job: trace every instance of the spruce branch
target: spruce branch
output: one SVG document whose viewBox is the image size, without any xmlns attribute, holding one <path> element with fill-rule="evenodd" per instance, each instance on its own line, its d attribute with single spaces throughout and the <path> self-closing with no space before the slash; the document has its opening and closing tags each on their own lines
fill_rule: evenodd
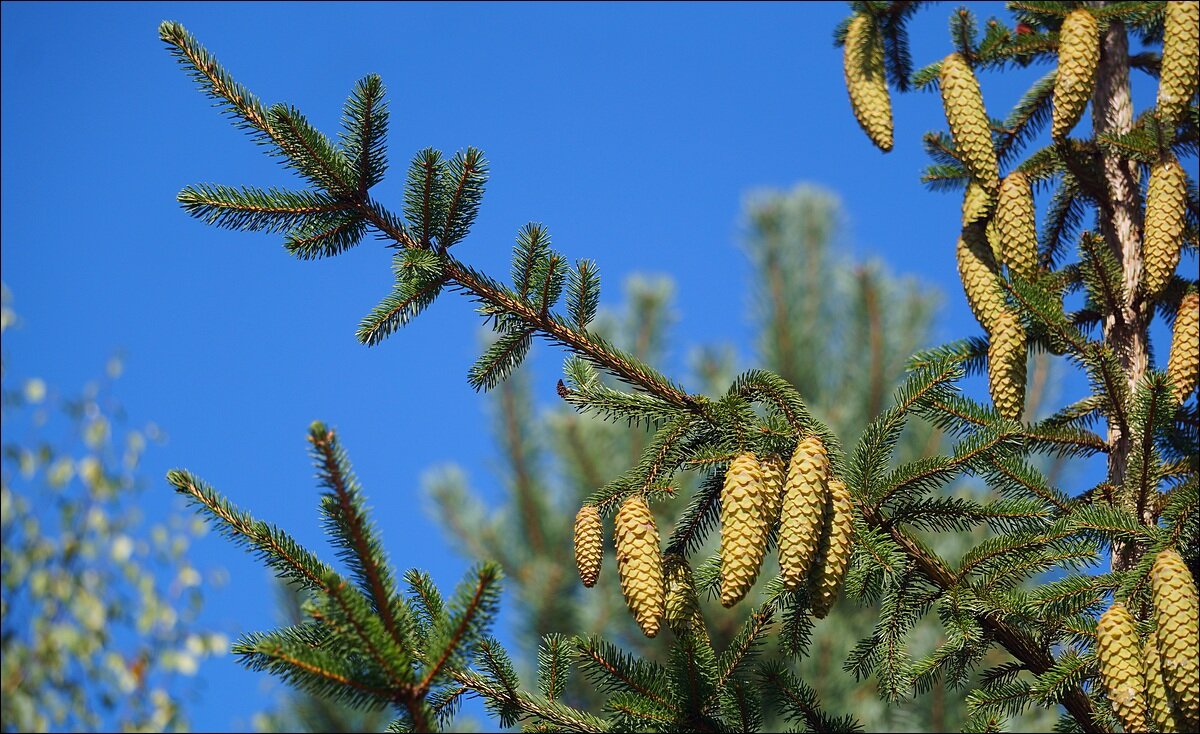
<svg viewBox="0 0 1200 734">
<path fill-rule="evenodd" d="M 339 558 L 349 564 L 360 586 L 370 599 L 373 610 L 379 615 L 396 644 L 403 647 L 406 643 L 401 634 L 401 627 L 393 613 L 396 590 L 382 545 L 365 513 L 360 488 L 334 432 L 320 422 L 310 427 L 309 440 L 312 445 L 320 482 L 329 492 L 322 500 L 322 510 L 327 520 L 327 527 L 340 549 Z"/>
<path fill-rule="evenodd" d="M 371 188 L 382 180 L 387 168 L 386 143 L 389 117 L 383 83 L 378 75 L 372 74 L 357 82 L 345 106 L 343 116 L 343 129 L 340 136 L 346 156 L 354 166 L 358 198 L 364 197 Z"/>
</svg>

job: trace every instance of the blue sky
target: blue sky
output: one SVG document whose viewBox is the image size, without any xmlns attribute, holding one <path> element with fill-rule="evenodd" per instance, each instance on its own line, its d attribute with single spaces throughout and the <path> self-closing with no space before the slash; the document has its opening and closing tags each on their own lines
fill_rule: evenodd
<svg viewBox="0 0 1200 734">
<path fill-rule="evenodd" d="M 835 191 L 845 204 L 847 243 L 859 256 L 878 256 L 946 293 L 936 333 L 940 341 L 979 331 L 963 299 L 953 258 L 959 197 L 923 190 L 920 134 L 945 125 L 936 92 L 894 97 L 897 148 L 885 157 L 869 144 L 851 115 L 831 30 L 848 13 L 844 4 L 378 4 L 4 3 L 2 34 L 2 271 L 26 325 L 3 345 L 11 370 L 70 389 L 102 371 L 106 357 L 119 346 L 128 356 L 118 393 L 134 421 L 155 420 L 171 439 L 147 455 L 151 508 L 171 505 L 163 474 L 175 465 L 190 468 L 242 506 L 323 550 L 304 432 L 316 417 L 337 426 L 371 500 L 391 557 L 400 567 L 422 566 L 447 588 L 467 569 L 422 510 L 419 476 L 435 463 L 460 462 L 482 488 L 498 493 L 485 403 L 464 379 L 478 348 L 478 318 L 465 298 L 448 297 L 382 346 L 367 350 L 353 338 L 356 323 L 390 289 L 389 253 L 370 239 L 344 257 L 312 263 L 290 259 L 276 237 L 219 231 L 185 216 L 174 198 L 190 182 L 299 186 L 216 113 L 161 46 L 155 29 L 164 18 L 182 22 L 244 83 L 268 103 L 287 100 L 332 134 L 353 81 L 378 72 L 389 89 L 391 176 L 372 193 L 399 209 L 402 173 L 416 149 L 481 147 L 491 163 L 492 180 L 473 234 L 455 249 L 457 256 L 491 273 L 505 274 L 514 234 L 526 221 L 543 221 L 567 256 L 599 260 L 609 306 L 619 303 L 621 281 L 632 272 L 671 273 L 676 282 L 678 320 L 672 344 L 727 342 L 751 359 L 745 259 L 737 247 L 741 198 L 754 188 L 814 183 Z M 230 634 L 272 625 L 267 573 L 249 557 L 211 533 L 194 548 L 204 563 L 227 567 L 232 582 L 209 595 L 208 620 Z M 268 684 L 224 658 L 204 665 L 192 714 L 197 729 L 224 729 L 246 722 Z M 920 14 L 911 30 L 918 65 L 949 53 L 945 6 Z M 991 113 L 1002 117 L 1044 67 L 982 80 Z M 533 365 L 539 401 L 553 402 L 559 355 L 540 345 Z M 686 354 L 677 348 L 666 367 L 681 374 Z M 975 3 L 978 14 L 1003 13 L 999 3 Z"/>
</svg>

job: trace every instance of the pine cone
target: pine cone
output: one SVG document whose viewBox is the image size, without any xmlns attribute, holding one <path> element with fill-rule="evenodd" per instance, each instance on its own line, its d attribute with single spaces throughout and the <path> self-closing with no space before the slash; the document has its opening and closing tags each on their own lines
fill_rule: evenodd
<svg viewBox="0 0 1200 734">
<path fill-rule="evenodd" d="M 1153 630 L 1150 634 L 1143 648 L 1144 673 L 1146 680 L 1146 695 L 1148 703 L 1148 710 L 1158 729 L 1163 734 L 1173 734 L 1178 731 L 1166 684 L 1161 667 L 1157 630 Z"/>
<path fill-rule="evenodd" d="M 1078 8 L 1067 15 L 1062 24 L 1059 35 L 1059 58 L 1053 98 L 1052 127 L 1052 138 L 1060 139 L 1070 132 L 1080 118 L 1093 91 L 1097 66 L 1099 61 L 1100 34 L 1098 20 L 1085 8 Z"/>
<path fill-rule="evenodd" d="M 886 153 L 893 148 L 893 124 L 890 100 L 885 74 L 883 40 L 871 17 L 865 14 L 857 14 L 850 23 L 845 40 L 844 51 L 844 68 L 845 80 L 856 119 L 875 145 Z"/>
<path fill-rule="evenodd" d="M 1197 91 L 1200 62 L 1200 3 L 1190 2 L 1167 2 L 1165 10 L 1163 46 L 1157 108 L 1162 127 L 1171 137 L 1178 124 L 1184 117 L 1187 106 Z"/>
<path fill-rule="evenodd" d="M 745 453 L 738 456 L 732 461 L 726 472 L 721 495 L 721 601 L 724 606 L 731 607 L 743 598 L 756 580 L 766 550 L 769 528 L 767 523 L 768 499 L 759 462 L 753 453 Z"/>
<path fill-rule="evenodd" d="M 586 587 L 593 587 L 597 581 L 601 568 L 603 552 L 603 533 L 600 515 L 596 507 L 591 505 L 584 505 L 577 514 L 574 526 L 574 551 L 576 564 L 580 579 Z"/>
<path fill-rule="evenodd" d="M 1005 307 L 1003 292 L 999 283 L 996 265 L 985 236 L 984 228 L 976 224 L 963 229 L 957 245 L 957 256 L 958 268 L 968 302 L 979 323 L 990 333 L 996 318 Z"/>
<path fill-rule="evenodd" d="M 692 631 L 707 634 L 705 629 L 691 570 L 684 557 L 674 554 L 664 556 L 665 592 L 664 616 L 668 625 L 677 635 Z"/>
<path fill-rule="evenodd" d="M 1001 238 L 1003 259 L 1010 272 L 1030 281 L 1037 275 L 1037 238 L 1034 203 L 1030 184 L 1025 174 L 1014 172 L 1005 178 L 1001 183 L 995 219 L 998 232 Z"/>
<path fill-rule="evenodd" d="M 1200 644 L 1200 605 L 1194 579 L 1182 557 L 1175 550 L 1164 550 L 1157 555 L 1151 571 L 1151 580 L 1155 617 L 1157 621 L 1160 664 L 1170 697 L 1176 706 L 1177 722 L 1183 731 L 1195 731 L 1200 723 L 1200 667 L 1197 657 L 1197 651 Z"/>
<path fill-rule="evenodd" d="M 997 226 L 996 217 L 994 216 L 987 220 L 985 228 L 985 237 L 988 244 L 988 250 L 991 254 L 992 261 L 995 265 L 998 274 L 1000 265 L 1003 261 L 1003 242 Z"/>
<path fill-rule="evenodd" d="M 1144 237 L 1143 247 L 1144 277 L 1143 285 L 1147 296 L 1151 298 L 1158 296 L 1168 283 L 1180 260 L 1186 203 L 1186 177 L 1183 169 L 1173 157 L 1168 156 L 1166 160 L 1152 165 L 1145 206 Z"/>
<path fill-rule="evenodd" d="M 812 564 L 822 528 L 823 511 L 828 497 L 829 466 L 826 451 L 820 439 L 814 435 L 800 441 L 791 458 L 786 479 L 778 542 L 781 573 L 786 588 L 795 591 L 804 581 Z"/>
<path fill-rule="evenodd" d="M 1200 381 L 1200 294 L 1193 292 L 1183 297 L 1176 315 L 1167 369 L 1167 373 L 1174 385 L 1174 394 L 1178 402 L 1185 400 L 1197 386 Z"/>
<path fill-rule="evenodd" d="M 852 498 L 844 483 L 832 477 L 828 482 L 831 499 L 830 505 L 825 514 L 824 530 L 820 553 L 821 561 L 819 573 L 812 577 L 812 610 L 815 617 L 822 620 L 832 608 L 837 598 L 841 583 L 851 557 L 853 529 Z"/>
<path fill-rule="evenodd" d="M 1017 317 L 1007 310 L 1003 310 L 995 320 L 988 351 L 988 373 L 991 396 L 997 411 L 1005 418 L 1011 420 L 1021 420 L 1024 409 L 1026 370 L 1026 336 L 1022 325 Z"/>
<path fill-rule="evenodd" d="M 990 122 L 986 112 L 980 88 L 972 69 L 959 53 L 952 53 L 943 60 L 940 73 L 940 84 L 945 112 L 954 142 L 963 162 L 973 177 L 991 194 L 995 193 L 999 178 L 997 159 L 991 136 Z"/>
<path fill-rule="evenodd" d="M 764 504 L 768 532 L 778 524 L 784 493 L 784 482 L 786 467 L 781 459 L 775 456 L 770 456 L 760 461 L 766 500 Z"/>
<path fill-rule="evenodd" d="M 967 183 L 962 206 L 962 223 L 964 227 L 975 222 L 987 219 L 991 213 L 995 201 L 993 195 L 981 184 L 973 179 Z"/>
<path fill-rule="evenodd" d="M 645 636 L 653 638 L 657 635 L 665 610 L 663 564 L 659 544 L 659 535 L 651 510 L 642 496 L 636 495 L 625 500 L 616 516 L 614 534 L 621 589 L 628 605 Z"/>
<path fill-rule="evenodd" d="M 1106 693 L 1114 711 L 1126 732 L 1143 732 L 1147 730 L 1144 713 L 1146 706 L 1141 652 L 1132 616 L 1123 604 L 1118 602 L 1102 615 L 1097 625 L 1096 644 L 1100 673 Z"/>
</svg>

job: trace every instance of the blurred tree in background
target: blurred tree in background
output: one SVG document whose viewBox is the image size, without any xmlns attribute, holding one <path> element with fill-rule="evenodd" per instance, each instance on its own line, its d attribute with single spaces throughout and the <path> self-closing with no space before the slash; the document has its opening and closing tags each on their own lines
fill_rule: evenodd
<svg viewBox="0 0 1200 734">
<path fill-rule="evenodd" d="M 140 461 L 147 444 L 162 438 L 154 424 L 132 429 L 110 391 L 123 366 L 119 358 L 109 360 L 105 378 L 89 383 L 77 397 L 63 396 L 36 376 L 19 380 L 10 376 L 6 354 L 0 372 L 4 428 L 0 496 L 0 527 L 3 535 L 0 654 L 0 727 L 5 731 L 98 730 L 157 731 L 185 729 L 186 679 L 196 673 L 200 659 L 212 653 L 223 654 L 229 644 L 224 636 L 202 630 L 196 620 L 202 601 L 200 572 L 186 558 L 190 538 L 205 531 L 200 518 L 176 516 L 146 529 L 139 511 Z M 0 332 L 7 333 L 18 321 L 4 286 Z"/>
<path fill-rule="evenodd" d="M 849 443 L 883 410 L 903 375 L 909 355 L 930 343 L 931 320 L 940 295 L 925 284 L 892 274 L 879 262 L 858 262 L 846 256 L 845 228 L 837 198 L 818 188 L 803 185 L 790 192 L 764 191 L 749 196 L 745 206 L 744 247 L 752 265 L 748 280 L 766 287 L 749 289 L 757 353 L 748 361 L 779 373 L 805 395 L 814 414 Z M 489 507 L 458 467 L 444 467 L 430 473 L 427 482 L 440 521 L 468 558 L 498 560 L 505 570 L 514 599 L 507 614 L 518 620 L 517 641 L 526 671 L 532 670 L 538 640 L 550 633 L 599 634 L 638 655 L 659 660 L 666 650 L 631 627 L 615 574 L 603 575 L 595 590 L 582 587 L 570 562 L 574 513 L 587 497 L 637 460 L 648 439 L 647 431 L 580 414 L 569 406 L 537 407 L 528 371 L 517 371 L 492 391 L 493 432 L 501 453 L 499 479 L 507 494 L 501 506 Z M 840 668 L 857 641 L 871 634 L 879 610 L 840 601 L 835 624 L 818 625 L 813 631 L 811 653 L 797 666 L 801 678 L 814 684 L 828 710 L 853 711 L 867 730 L 954 731 L 967 719 L 965 705 L 959 696 L 946 697 L 939 679 L 930 695 L 896 706 L 879 701 L 873 681 L 857 682 Z M 660 367 L 666 351 L 673 289 L 670 279 L 635 276 L 626 283 L 626 301 L 622 313 L 600 313 L 594 329 L 647 363 Z M 693 381 L 702 393 L 717 397 L 740 368 L 730 346 L 691 345 Z M 903 437 L 896 459 L 906 462 L 944 450 L 941 432 L 926 423 L 914 423 Z M 704 611 L 715 645 L 725 645 L 736 633 L 742 617 L 709 598 Z M 946 557 L 959 555 L 981 539 L 965 532 L 961 539 L 945 534 L 931 535 L 930 543 Z M 606 695 L 579 680 L 565 700 L 587 711 L 601 708 Z M 918 628 L 918 638 L 932 650 L 941 639 L 941 626 L 927 619 Z M 680 475 L 682 497 L 691 495 L 700 476 L 695 471 Z M 1045 383 L 1046 361 L 1035 360 L 1031 383 Z M 616 566 L 610 547 L 604 565 Z M 778 569 L 770 568 L 759 579 L 770 579 Z M 716 552 L 715 536 L 706 551 Z M 963 494 L 979 491 L 963 485 Z"/>
</svg>

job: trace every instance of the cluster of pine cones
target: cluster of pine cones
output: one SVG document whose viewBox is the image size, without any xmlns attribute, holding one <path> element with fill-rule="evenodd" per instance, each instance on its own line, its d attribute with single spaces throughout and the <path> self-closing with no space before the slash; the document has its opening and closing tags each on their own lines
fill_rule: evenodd
<svg viewBox="0 0 1200 734">
<path fill-rule="evenodd" d="M 1136 619 L 1122 602 L 1116 603 L 1100 617 L 1097 628 L 1096 647 L 1102 683 L 1113 710 L 1126 732 L 1148 731 L 1147 716 L 1152 719 L 1158 731 L 1165 734 L 1197 731 L 1200 721 L 1200 665 L 1198 658 L 1200 605 L 1193 576 L 1181 556 L 1173 550 L 1164 550 L 1156 556 L 1150 576 L 1153 602 L 1152 628 L 1144 643 L 1139 643 Z"/>
<path fill-rule="evenodd" d="M 795 592 L 807 582 L 814 615 L 823 619 L 835 601 L 850 558 L 853 529 L 852 499 L 844 483 L 832 475 L 825 447 L 819 438 L 813 435 L 799 441 L 787 467 L 777 456 L 760 460 L 754 453 L 741 453 L 732 460 L 726 472 L 721 493 L 721 602 L 728 607 L 737 604 L 753 586 L 764 560 L 772 530 L 778 527 L 777 540 L 782 579 L 786 588 Z M 621 588 L 633 616 L 646 637 L 656 636 L 664 615 L 670 616 L 668 590 L 657 527 L 649 507 L 641 494 L 626 499 L 616 515 L 614 534 Z M 575 559 L 582 583 L 590 588 L 598 580 L 603 554 L 603 532 L 598 508 L 586 504 L 576 516 L 574 538 Z"/>
<path fill-rule="evenodd" d="M 962 207 L 962 231 L 957 247 L 958 268 L 970 308 L 989 335 L 989 387 L 996 410 L 1007 419 L 1020 420 L 1025 408 L 1026 330 L 1008 305 L 1000 278 L 1001 265 L 1024 280 L 1035 280 L 1040 274 L 1031 181 L 1017 170 L 1001 180 L 991 128 L 979 84 L 969 63 L 957 52 L 942 60 L 939 79 L 943 103 L 955 147 L 970 177 Z M 1179 265 L 1185 220 L 1186 176 L 1168 148 L 1152 167 L 1146 199 L 1142 251 L 1144 267 L 1143 294 L 1148 301 L 1160 295 Z M 845 78 L 855 116 L 872 141 L 885 152 L 892 148 L 893 123 L 883 60 L 885 43 L 873 15 L 860 12 L 850 22 L 844 44 Z M 1093 92 L 1100 55 L 1100 22 L 1088 8 L 1077 8 L 1068 14 L 1059 30 L 1059 63 L 1054 87 L 1051 131 L 1053 139 L 1061 142 L 1079 121 Z M 1156 109 L 1163 130 L 1174 131 L 1196 90 L 1200 60 L 1200 5 L 1194 2 L 1166 3 L 1161 74 Z M 1185 298 L 1179 310 L 1168 369 L 1180 402 L 1197 386 L 1200 341 L 1197 337 L 1197 299 L 1194 293 Z"/>
</svg>

